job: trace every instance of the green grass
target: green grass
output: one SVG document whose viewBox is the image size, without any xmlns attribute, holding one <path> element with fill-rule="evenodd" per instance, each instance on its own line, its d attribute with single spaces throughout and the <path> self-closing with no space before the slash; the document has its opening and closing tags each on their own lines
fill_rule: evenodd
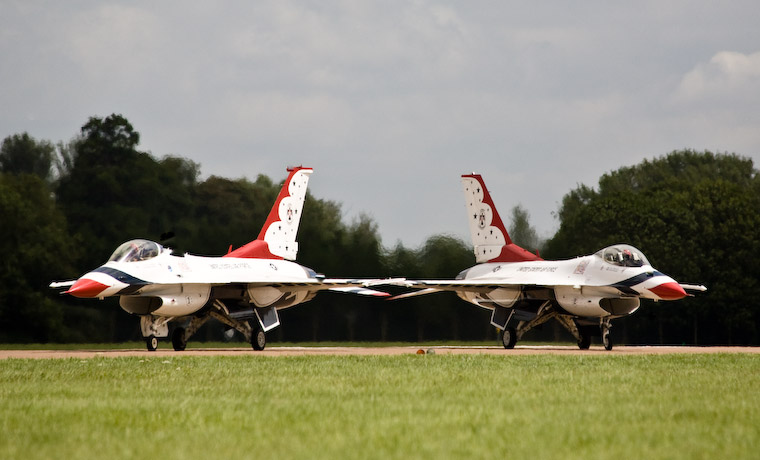
<svg viewBox="0 0 760 460">
<path fill-rule="evenodd" d="M 0 459 L 71 458 L 419 458 L 574 458 L 583 459 L 606 458 L 756 458 L 760 448 L 760 361 L 755 355 L 732 354 L 604 356 L 511 356 L 438 354 L 389 356 L 230 357 L 110 358 L 0 361 Z"/>
</svg>

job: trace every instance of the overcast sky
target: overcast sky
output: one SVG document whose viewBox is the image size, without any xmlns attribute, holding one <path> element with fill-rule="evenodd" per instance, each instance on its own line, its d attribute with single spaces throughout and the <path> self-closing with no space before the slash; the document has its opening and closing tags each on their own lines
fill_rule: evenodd
<svg viewBox="0 0 760 460">
<path fill-rule="evenodd" d="M 91 116 L 124 115 L 141 135 L 140 148 L 160 158 L 171 153 L 200 163 L 203 178 L 213 175 L 254 178 L 261 172 L 280 182 L 289 164 L 314 167 L 309 188 L 316 197 L 342 202 L 346 223 L 364 212 L 376 220 L 386 247 L 400 241 L 415 248 L 432 234 L 445 233 L 469 239 L 459 175 L 481 172 L 504 219 L 517 203 L 527 209 L 539 234 L 547 238 L 559 227 L 552 215 L 565 194 L 582 182 L 593 187 L 604 173 L 682 148 L 734 152 L 752 158 L 760 167 L 760 5 L 758 1 L 581 1 L 378 1 L 374 2 L 284 1 L 193 2 L 185 1 L 0 1 L 0 138 L 25 131 L 37 139 L 68 142 Z"/>
</svg>

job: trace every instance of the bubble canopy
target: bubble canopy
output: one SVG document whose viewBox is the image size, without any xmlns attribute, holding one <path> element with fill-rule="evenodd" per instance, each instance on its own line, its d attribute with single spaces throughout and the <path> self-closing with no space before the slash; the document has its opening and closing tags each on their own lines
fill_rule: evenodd
<svg viewBox="0 0 760 460">
<path fill-rule="evenodd" d="M 602 258 L 606 262 L 615 265 L 625 267 L 640 267 L 646 265 L 650 265 L 650 263 L 641 251 L 632 246 L 623 244 L 619 244 L 605 248 L 596 253 L 595 255 Z"/>
<path fill-rule="evenodd" d="M 112 262 L 136 262 L 151 259 L 159 255 L 165 249 L 160 245 L 152 241 L 140 239 L 136 239 L 124 243 L 117 248 L 107 261 Z"/>
</svg>

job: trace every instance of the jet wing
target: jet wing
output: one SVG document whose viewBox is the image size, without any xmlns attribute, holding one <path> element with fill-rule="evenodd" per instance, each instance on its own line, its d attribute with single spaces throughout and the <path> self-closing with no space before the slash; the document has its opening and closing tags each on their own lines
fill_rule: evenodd
<svg viewBox="0 0 760 460">
<path fill-rule="evenodd" d="M 499 280 L 408 280 L 399 285 L 411 288 L 421 289 L 421 290 L 394 296 L 388 300 L 394 300 L 447 291 L 464 291 L 480 293 L 487 293 L 497 289 L 518 289 L 525 286 L 542 287 L 551 287 L 548 285 L 540 285 L 532 283 L 521 283 L 507 282 Z M 550 285 L 552 287 L 557 285 Z"/>
<path fill-rule="evenodd" d="M 377 296 L 390 296 L 387 292 L 378 291 L 370 288 L 376 286 L 386 285 L 406 286 L 406 281 L 402 278 L 374 279 L 324 279 L 315 278 L 306 280 L 275 282 L 258 282 L 246 283 L 251 287 L 270 287 L 278 289 L 286 289 L 289 291 L 314 291 L 329 290 L 360 295 Z"/>
<path fill-rule="evenodd" d="M 553 288 L 561 286 L 574 286 L 576 285 L 562 283 L 556 284 L 518 283 L 513 281 L 509 282 L 501 280 L 489 280 L 410 280 L 403 282 L 403 286 L 420 290 L 391 297 L 389 300 L 395 300 L 446 291 L 463 291 L 479 293 L 486 293 L 498 289 L 519 289 L 527 286 L 537 288 Z M 708 289 L 704 285 L 684 284 L 680 284 L 680 287 L 685 290 L 704 292 Z M 588 288 L 603 292 L 608 289 L 620 289 L 620 287 L 615 285 L 607 286 L 601 285 L 599 286 L 585 286 Z"/>
<path fill-rule="evenodd" d="M 421 281 L 409 280 L 401 284 L 405 287 L 420 289 L 421 290 L 398 295 L 392 297 L 387 300 L 395 300 L 413 297 L 430 294 L 437 292 L 452 291 L 469 291 L 473 292 L 486 293 L 495 289 L 507 287 L 517 287 L 522 285 L 512 284 L 495 283 L 491 281 L 445 280 L 429 280 Z"/>
</svg>

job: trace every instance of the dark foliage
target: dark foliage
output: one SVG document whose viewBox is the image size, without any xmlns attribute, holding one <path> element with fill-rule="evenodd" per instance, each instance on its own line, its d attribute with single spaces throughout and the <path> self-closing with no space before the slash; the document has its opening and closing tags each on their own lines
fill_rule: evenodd
<svg viewBox="0 0 760 460">
<path fill-rule="evenodd" d="M 101 264 L 121 242 L 138 237 L 159 240 L 179 253 L 221 255 L 256 238 L 281 185 L 260 174 L 254 180 L 213 177 L 198 181 L 200 166 L 183 158 L 168 156 L 158 159 L 138 149 L 140 135 L 121 114 L 103 118 L 91 117 L 68 146 L 35 140 L 26 133 L 5 138 L 0 151 L 0 268 L 0 342 L 120 341 L 140 338 L 138 320 L 120 309 L 115 298 L 100 302 L 61 297 L 47 287 L 51 280 L 70 279 Z M 596 189 L 582 185 L 565 196 L 558 214 L 561 229 L 546 244 L 543 256 L 562 258 L 591 253 L 611 243 L 628 242 L 642 249 L 657 268 L 680 280 L 704 283 L 711 289 L 707 294 L 679 302 L 646 305 L 635 315 L 617 323 L 618 341 L 637 343 L 758 343 L 759 264 L 755 256 L 760 248 L 760 181 L 751 161 L 738 156 L 686 150 L 603 175 Z M 447 292 L 395 302 L 324 292 L 311 302 L 280 312 L 283 325 L 272 334 L 273 341 L 496 339 L 488 313 Z M 340 204 L 308 195 L 300 228 L 298 262 L 330 277 L 395 277 L 449 279 L 475 263 L 470 245 L 444 234 L 431 237 L 420 248 L 383 248 L 376 223 L 368 215 L 344 224 Z M 513 208 L 513 236 L 528 245 L 539 245 L 526 211 L 519 207 Z M 222 339 L 223 327 L 214 321 L 200 331 L 197 339 Z M 536 338 L 567 338 L 551 326 L 531 334 Z"/>
</svg>

